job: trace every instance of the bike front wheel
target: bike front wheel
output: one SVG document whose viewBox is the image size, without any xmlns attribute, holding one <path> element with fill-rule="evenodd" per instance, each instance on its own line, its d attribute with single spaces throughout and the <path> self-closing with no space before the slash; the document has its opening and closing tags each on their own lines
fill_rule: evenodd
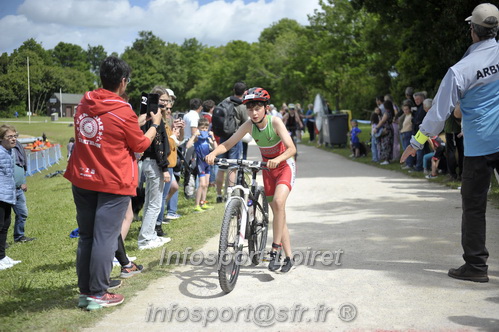
<svg viewBox="0 0 499 332">
<path fill-rule="evenodd" d="M 239 234 L 242 218 L 245 211 L 242 200 L 237 199 L 233 199 L 228 204 L 225 211 L 222 223 L 219 245 L 219 251 L 218 255 L 219 263 L 219 268 L 218 273 L 220 286 L 225 293 L 229 293 L 234 289 L 238 276 L 242 260 L 242 251 L 239 244 Z"/>
<path fill-rule="evenodd" d="M 254 265 L 257 265 L 261 263 L 265 254 L 265 250 L 267 241 L 268 229 L 268 216 L 269 206 L 264 191 L 263 187 L 257 187 L 254 197 L 255 199 L 252 207 L 254 210 L 254 218 L 251 224 L 251 232 L 248 238 L 248 244 L 251 260 Z"/>
</svg>

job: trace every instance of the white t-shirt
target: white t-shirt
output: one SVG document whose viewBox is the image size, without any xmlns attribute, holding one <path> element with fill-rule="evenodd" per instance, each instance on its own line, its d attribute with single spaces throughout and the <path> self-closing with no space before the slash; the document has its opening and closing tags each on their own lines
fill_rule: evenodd
<svg viewBox="0 0 499 332">
<path fill-rule="evenodd" d="M 271 113 L 272 116 L 276 116 L 282 119 L 283 118 L 282 114 L 275 109 L 274 108 L 271 112 Z"/>
<path fill-rule="evenodd" d="M 185 121 L 184 134 L 184 140 L 188 140 L 192 135 L 192 132 L 191 127 L 198 127 L 198 122 L 200 118 L 199 114 L 196 110 L 191 110 L 184 116 L 183 120 Z"/>
</svg>

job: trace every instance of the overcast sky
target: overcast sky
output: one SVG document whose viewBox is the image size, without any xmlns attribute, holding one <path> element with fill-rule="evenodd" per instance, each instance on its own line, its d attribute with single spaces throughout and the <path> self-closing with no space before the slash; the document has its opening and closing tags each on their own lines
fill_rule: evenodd
<svg viewBox="0 0 499 332">
<path fill-rule="evenodd" d="M 195 38 L 203 44 L 213 46 L 223 45 L 232 40 L 241 40 L 255 43 L 263 29 L 283 18 L 294 19 L 304 26 L 308 24 L 307 15 L 313 14 L 315 9 L 319 9 L 318 0 L 132 0 L 0 0 L 0 53 L 6 52 L 10 53 L 28 39 L 33 38 L 42 45 L 44 49 L 53 49 L 60 41 L 79 45 L 86 50 L 88 45 L 95 46 L 102 45 L 108 54 L 114 52 L 123 53 L 125 47 L 130 46 L 138 36 L 138 32 L 144 30 L 151 31 L 166 42 L 181 44 L 188 38 Z"/>
</svg>

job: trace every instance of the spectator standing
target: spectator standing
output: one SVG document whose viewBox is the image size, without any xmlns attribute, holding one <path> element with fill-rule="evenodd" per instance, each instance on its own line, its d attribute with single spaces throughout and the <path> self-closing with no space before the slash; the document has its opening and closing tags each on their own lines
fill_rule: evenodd
<svg viewBox="0 0 499 332">
<path fill-rule="evenodd" d="M 14 234 L 14 243 L 22 243 L 35 240 L 36 238 L 25 236 L 25 227 L 28 216 L 28 211 L 25 193 L 28 189 L 26 181 L 27 160 L 24 148 L 20 142 L 16 139 L 16 144 L 12 151 L 15 156 L 14 176 L 16 187 L 16 203 L 12 206 L 15 214 Z"/>
<path fill-rule="evenodd" d="M 111 55 L 103 61 L 100 67 L 100 77 L 103 87 L 85 94 L 80 103 L 75 116 L 75 148 L 69 161 L 64 176 L 71 182 L 76 209 L 79 232 L 77 255 L 77 267 L 78 285 L 80 292 L 79 306 L 92 310 L 121 304 L 124 300 L 123 295 L 107 293 L 114 254 L 118 246 L 118 239 L 131 195 L 135 195 L 138 182 L 137 165 L 134 152 L 142 152 L 146 150 L 155 136 L 161 120 L 161 114 L 150 113 L 153 123 L 145 135 L 139 128 L 139 120 L 129 104 L 120 97 L 125 91 L 130 78 L 131 70 L 126 62 Z"/>
<path fill-rule="evenodd" d="M 379 140 L 380 148 L 380 165 L 388 165 L 392 157 L 393 153 L 393 128 L 392 124 L 394 117 L 394 112 L 393 105 L 391 101 L 385 101 L 383 104 L 385 111 L 379 123 L 375 128 L 376 133 L 380 132 Z"/>
<path fill-rule="evenodd" d="M 236 131 L 248 118 L 246 107 L 241 100 L 247 88 L 246 84 L 242 82 L 236 82 L 233 88 L 233 95 L 226 98 L 226 99 L 231 101 L 235 107 L 235 114 L 237 126 Z M 216 181 L 217 203 L 223 202 L 222 191 L 224 184 L 225 174 L 228 168 L 224 166 L 220 166 L 217 175 Z M 242 141 L 239 141 L 227 151 L 218 157 L 221 158 L 238 159 L 242 157 Z M 226 176 L 228 177 L 227 181 L 234 184 L 236 173 L 232 172 Z M 228 140 L 232 135 L 220 138 L 220 144 Z"/>
<path fill-rule="evenodd" d="M 276 116 L 282 119 L 283 115 L 284 114 L 280 114 L 282 113 L 276 110 L 278 109 L 272 104 L 270 106 L 270 113 L 272 116 Z"/>
<path fill-rule="evenodd" d="M 357 120 L 352 120 L 350 123 L 352 128 L 349 134 L 350 134 L 350 139 L 352 154 L 350 157 L 354 157 L 356 158 L 360 157 L 360 141 L 358 136 L 361 132 L 362 131 L 358 128 L 358 124 Z"/>
<path fill-rule="evenodd" d="M 399 119 L 400 136 L 403 150 L 405 150 L 410 143 L 410 140 L 412 136 L 412 109 L 413 105 L 412 100 L 408 99 L 403 102 L 402 106 L 403 114 Z M 403 169 L 411 169 L 414 164 L 414 158 L 411 156 L 407 158 Z"/>
<path fill-rule="evenodd" d="M 411 87 L 407 87 L 405 90 L 405 94 L 406 100 L 409 100 L 413 103 L 411 104 L 415 104 L 414 97 L 414 89 Z M 411 111 L 413 111 L 412 108 Z"/>
<path fill-rule="evenodd" d="M 142 224 L 138 238 L 138 246 L 140 250 L 157 248 L 171 241 L 171 238 L 158 236 L 156 230 L 156 222 L 161 209 L 164 188 L 166 183 L 171 181 L 171 175 L 168 169 L 169 167 L 168 155 L 170 154 L 170 148 L 165 123 L 162 118 L 151 146 L 144 152 L 142 159 L 142 169 L 145 179 L 145 200 Z M 152 90 L 151 93 L 159 95 L 159 102 L 158 106 L 164 107 L 169 100 L 169 96 L 165 88 L 156 85 Z M 152 121 L 148 121 L 145 125 L 141 127 L 143 132 L 147 132 L 152 125 Z M 157 112 L 162 116 L 162 111 L 159 107 Z"/>
<path fill-rule="evenodd" d="M 174 175 L 166 201 L 167 205 L 167 210 L 166 221 L 177 219 L 181 217 L 177 212 L 178 208 L 178 196 L 179 194 L 178 187 L 179 189 L 178 182 L 180 179 L 180 172 L 176 172 L 174 169 Z M 184 134 L 185 122 L 178 118 L 174 120 L 174 128 L 175 126 L 179 127 L 179 132 L 177 145 L 179 146 L 184 139 Z M 171 113 L 176 100 L 176 96 L 171 88 L 166 90 L 171 98 L 171 102 L 169 106 L 167 104 L 167 111 L 170 105 L 170 113 Z M 177 166 L 180 161 L 179 153 L 181 153 L 180 149 L 177 149 Z M 168 115 L 168 112 L 165 114 Z"/>
<path fill-rule="evenodd" d="M 416 110 L 414 113 L 412 118 L 413 122 L 413 136 L 417 133 L 421 124 L 427 113 L 424 109 L 423 102 L 425 98 L 424 92 L 416 92 L 414 95 L 415 104 L 416 106 Z M 417 151 L 416 158 L 415 171 L 423 171 L 423 158 L 425 153 L 428 149 L 426 144 L 425 148 Z"/>
<path fill-rule="evenodd" d="M 462 201 L 462 232 L 461 243 L 464 251 L 463 258 L 465 263 L 458 268 L 451 268 L 447 274 L 453 278 L 478 282 L 489 282 L 487 261 L 489 253 L 486 247 L 486 218 L 487 196 L 493 170 L 499 168 L 499 93 L 499 71 L 489 69 L 496 68 L 499 61 L 499 45 L 495 39 L 499 28 L 499 9 L 490 3 L 484 3 L 477 6 L 466 20 L 470 22 L 470 34 L 472 43 L 461 60 L 450 68 L 443 79 L 432 106 L 415 136 L 411 140 L 411 144 L 402 155 L 401 162 L 409 155 L 414 155 L 417 150 L 421 150 L 430 136 L 435 136 L 444 128 L 445 121 L 454 109 L 456 118 L 462 116 L 462 125 L 464 137 L 464 157 L 461 189 Z M 460 101 L 460 111 L 456 112 L 455 107 Z"/>
<path fill-rule="evenodd" d="M 15 159 L 12 153 L 12 150 L 16 145 L 18 135 L 15 128 L 10 125 L 2 125 L 0 128 L 0 186 L 2 189 L 0 192 L 0 270 L 8 269 L 21 262 L 6 256 L 7 233 L 11 222 L 11 215 L 12 207 L 16 202 L 16 187 L 14 177 L 14 171 Z"/>
<path fill-rule="evenodd" d="M 313 110 L 313 104 L 308 104 L 308 108 L 305 114 L 305 118 L 304 121 L 307 129 L 309 133 L 310 141 L 312 143 L 315 139 L 315 114 Z"/>
<path fill-rule="evenodd" d="M 385 94 L 384 100 L 386 101 L 388 100 L 392 102 L 394 113 L 394 117 L 392 121 L 393 133 L 393 154 L 391 159 L 394 160 L 398 160 L 400 156 L 400 132 L 399 128 L 398 119 L 402 114 L 400 111 L 399 107 L 395 104 L 391 95 L 387 94 L 386 96 Z"/>
<path fill-rule="evenodd" d="M 195 179 L 191 171 L 191 170 L 195 169 L 195 159 L 194 148 L 192 147 L 189 149 L 185 148 L 185 145 L 192 135 L 195 135 L 198 130 L 198 122 L 200 118 L 200 115 L 203 109 L 202 100 L 198 98 L 194 98 L 190 100 L 190 110 L 184 117 L 185 126 L 184 129 L 184 156 L 190 168 L 191 169 L 185 169 L 184 178 L 184 188 L 185 194 L 187 198 L 193 198 L 195 189 Z"/>
<path fill-rule="evenodd" d="M 213 132 L 209 131 L 209 123 L 207 119 L 199 119 L 198 132 L 189 139 L 186 146 L 188 148 L 194 146 L 197 158 L 196 163 L 198 170 L 199 186 L 196 193 L 194 212 L 201 212 L 214 208 L 206 203 L 206 197 L 208 189 L 210 172 L 210 165 L 205 162 L 205 158 L 211 151 L 215 149 L 217 145 Z"/>
<path fill-rule="evenodd" d="M 375 162 L 379 162 L 379 141 L 377 137 L 376 136 L 376 132 L 377 132 L 376 128 L 381 119 L 381 111 L 379 107 L 376 107 L 372 113 L 371 116 L 370 120 L 371 128 L 371 145 L 372 161 Z"/>
<path fill-rule="evenodd" d="M 448 118 L 445 123 L 444 128 L 446 143 L 446 148 L 445 154 L 447 162 L 447 168 L 449 175 L 450 179 L 456 181 L 460 181 L 463 169 L 464 149 L 463 136 L 461 126 L 461 119 L 456 118 L 453 111 Z M 459 108 L 458 104 L 455 108 Z M 457 112 L 461 112 L 458 109 Z"/>
<path fill-rule="evenodd" d="M 183 120 L 177 118 L 174 120 L 171 115 L 174 102 L 172 95 L 168 94 L 168 98 L 165 94 L 162 96 L 164 103 L 159 105 L 162 113 L 169 144 L 170 151 L 167 159 L 168 161 L 168 171 L 170 175 L 170 181 L 164 183 L 163 197 L 162 198 L 160 212 L 157 219 L 155 229 L 158 236 L 164 236 L 165 234 L 162 228 L 162 224 L 164 219 L 164 213 L 166 204 L 178 190 L 178 184 L 174 175 L 174 168 L 178 161 L 178 146 L 182 138 L 182 133 L 184 124 Z"/>
</svg>

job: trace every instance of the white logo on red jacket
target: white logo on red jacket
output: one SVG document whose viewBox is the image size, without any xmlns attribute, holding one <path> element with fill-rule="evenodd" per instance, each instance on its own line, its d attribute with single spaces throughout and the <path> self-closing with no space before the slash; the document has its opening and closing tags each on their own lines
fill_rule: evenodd
<svg viewBox="0 0 499 332">
<path fill-rule="evenodd" d="M 92 117 L 85 113 L 83 113 L 77 118 L 76 123 L 77 129 L 79 142 L 84 144 L 96 146 L 100 149 L 101 145 L 99 142 L 103 139 L 102 138 L 104 127 L 101 119 L 97 116 Z"/>
</svg>

